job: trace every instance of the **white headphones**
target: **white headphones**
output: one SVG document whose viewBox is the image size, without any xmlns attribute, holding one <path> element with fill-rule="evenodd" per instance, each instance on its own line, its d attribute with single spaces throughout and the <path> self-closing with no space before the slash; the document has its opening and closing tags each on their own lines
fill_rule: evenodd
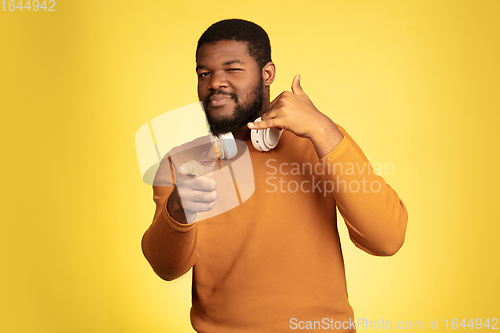
<svg viewBox="0 0 500 333">
<path fill-rule="evenodd" d="M 253 145 L 256 150 L 261 151 L 268 151 L 276 147 L 279 141 L 282 134 L 283 129 L 271 128 L 260 130 L 251 130 L 251 140 Z M 235 140 L 231 132 L 217 136 L 215 136 L 209 131 L 209 136 L 212 143 L 219 142 L 221 143 L 222 148 L 220 152 L 220 159 L 230 159 L 236 156 L 237 152 L 237 148 Z M 261 116 L 254 121 L 257 122 L 262 121 Z"/>
<path fill-rule="evenodd" d="M 209 136 L 213 145 L 216 141 L 221 144 L 217 146 L 223 148 L 219 150 L 220 158 L 223 159 L 230 159 L 236 156 L 237 152 L 237 148 L 236 143 L 234 137 L 231 132 L 219 135 L 220 136 L 215 136 L 209 131 Z"/>
<path fill-rule="evenodd" d="M 251 140 L 253 145 L 256 150 L 261 151 L 268 151 L 276 147 L 279 141 L 282 134 L 283 129 L 271 128 L 267 128 L 262 130 L 251 130 Z M 260 122 L 263 120 L 259 117 L 253 122 Z"/>
</svg>

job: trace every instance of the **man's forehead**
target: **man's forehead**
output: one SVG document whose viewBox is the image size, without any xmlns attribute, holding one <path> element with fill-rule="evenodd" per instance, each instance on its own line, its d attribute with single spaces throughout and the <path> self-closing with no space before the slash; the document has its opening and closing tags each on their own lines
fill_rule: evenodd
<svg viewBox="0 0 500 333">
<path fill-rule="evenodd" d="M 201 61 L 208 60 L 217 60 L 224 63 L 238 60 L 244 62 L 244 59 L 250 57 L 248 50 L 248 43 L 246 42 L 231 40 L 222 40 L 222 41 L 204 44 L 199 48 L 198 53 L 196 59 L 197 63 Z"/>
</svg>

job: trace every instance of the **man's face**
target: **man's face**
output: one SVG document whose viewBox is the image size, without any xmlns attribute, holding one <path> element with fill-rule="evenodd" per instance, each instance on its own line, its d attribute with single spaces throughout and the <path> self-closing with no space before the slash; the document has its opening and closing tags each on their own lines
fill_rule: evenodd
<svg viewBox="0 0 500 333">
<path fill-rule="evenodd" d="M 247 43 L 234 41 L 221 41 L 214 44 L 205 44 L 200 47 L 197 56 L 198 94 L 200 101 L 202 101 L 211 131 L 216 135 L 235 131 L 258 117 L 263 107 L 264 91 L 261 71 L 255 59 L 247 53 Z"/>
</svg>

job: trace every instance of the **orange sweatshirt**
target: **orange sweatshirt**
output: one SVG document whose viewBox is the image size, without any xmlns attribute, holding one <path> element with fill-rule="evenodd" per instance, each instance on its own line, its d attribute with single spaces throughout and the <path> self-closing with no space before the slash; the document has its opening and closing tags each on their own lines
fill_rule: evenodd
<svg viewBox="0 0 500 333">
<path fill-rule="evenodd" d="M 362 151 L 344 129 L 338 126 L 345 138 L 329 154 L 319 161 L 310 139 L 300 138 L 285 130 L 278 146 L 269 152 L 257 152 L 247 140 L 255 182 L 255 191 L 251 197 L 236 207 L 222 214 L 191 224 L 181 224 L 171 217 L 166 208 L 166 202 L 174 187 L 168 183 L 153 186 L 156 209 L 153 222 L 142 238 L 143 253 L 156 273 L 165 280 L 172 280 L 193 269 L 191 322 L 195 330 L 202 332 L 260 332 L 288 332 L 303 328 L 319 330 L 333 329 L 337 332 L 354 332 L 354 315 L 348 299 L 343 259 L 337 228 L 336 207 L 343 216 L 348 228 L 350 237 L 356 246 L 373 255 L 387 256 L 396 253 L 403 244 L 407 221 L 407 210 L 397 194 L 381 177 L 377 176 Z M 171 173 L 166 157 L 159 168 L 167 174 Z M 175 171 L 179 164 L 173 161 Z"/>
</svg>

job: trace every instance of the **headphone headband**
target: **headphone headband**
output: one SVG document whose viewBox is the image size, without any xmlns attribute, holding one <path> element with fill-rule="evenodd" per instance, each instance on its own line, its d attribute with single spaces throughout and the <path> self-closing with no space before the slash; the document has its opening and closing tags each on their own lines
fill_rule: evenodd
<svg viewBox="0 0 500 333">
<path fill-rule="evenodd" d="M 251 140 L 255 149 L 259 151 L 268 151 L 276 147 L 281 137 L 283 130 L 276 128 L 269 128 L 261 130 L 251 130 Z M 220 150 L 220 159 L 231 159 L 237 155 L 237 146 L 234 137 L 231 132 L 216 136 L 209 132 L 209 136 L 212 144 L 216 142 L 220 143 L 219 147 L 223 147 Z M 260 122 L 263 120 L 259 116 L 254 122 Z"/>
</svg>

